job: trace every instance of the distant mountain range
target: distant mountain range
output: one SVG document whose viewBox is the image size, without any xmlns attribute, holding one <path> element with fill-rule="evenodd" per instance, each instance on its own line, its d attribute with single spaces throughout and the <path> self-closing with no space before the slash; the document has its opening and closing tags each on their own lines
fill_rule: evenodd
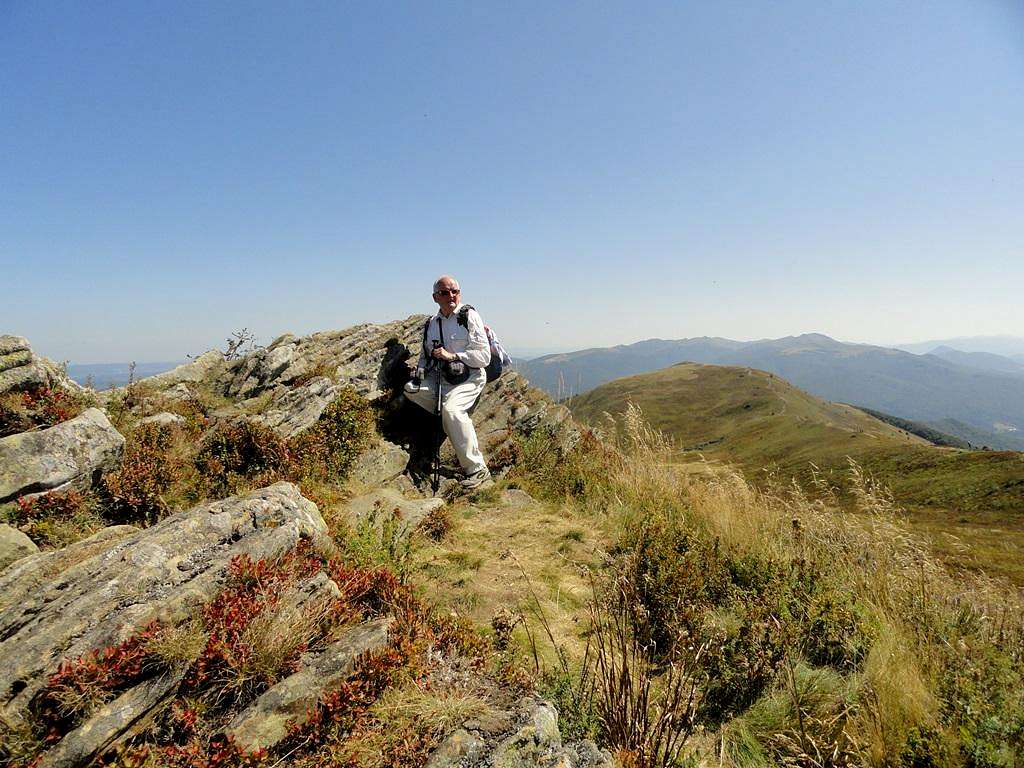
<svg viewBox="0 0 1024 768">
<path fill-rule="evenodd" d="M 631 344 L 546 356 L 517 364 L 518 369 L 536 386 L 559 398 L 581 394 L 613 379 L 654 370 L 685 361 L 706 364 L 744 366 L 773 373 L 818 397 L 865 407 L 932 426 L 978 445 L 1007 450 L 1024 450 L 1024 372 L 994 369 L 993 365 L 1012 366 L 1017 362 L 1009 357 L 993 362 L 991 357 L 968 354 L 969 364 L 965 364 L 962 350 L 952 350 L 955 361 L 938 354 L 919 354 L 872 345 L 843 343 L 818 333 L 749 343 L 714 337 L 677 340 L 652 339 Z"/>
<path fill-rule="evenodd" d="M 928 353 L 938 347 L 948 347 L 965 352 L 984 352 L 1014 358 L 1024 362 L 1024 337 L 1005 335 L 990 336 L 961 337 L 893 345 L 894 348 L 918 354 Z"/>
<path fill-rule="evenodd" d="M 943 345 L 931 350 L 928 354 L 937 356 L 954 363 L 985 370 L 1024 375 L 1024 355 L 1018 356 L 1019 359 L 989 352 L 967 352 Z"/>
</svg>

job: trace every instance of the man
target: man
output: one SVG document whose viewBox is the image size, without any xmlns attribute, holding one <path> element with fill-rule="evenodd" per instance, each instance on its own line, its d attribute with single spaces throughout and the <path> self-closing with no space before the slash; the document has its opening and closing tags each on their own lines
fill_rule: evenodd
<svg viewBox="0 0 1024 768">
<path fill-rule="evenodd" d="M 459 282 L 453 277 L 445 275 L 434 281 L 432 297 L 439 307 L 439 312 L 429 320 L 416 371 L 423 380 L 423 387 L 407 386 L 406 393 L 408 398 L 428 411 L 435 412 L 437 396 L 436 386 L 440 380 L 443 402 L 441 417 L 444 430 L 454 448 L 466 477 L 461 484 L 468 489 L 476 488 L 491 478 L 479 446 L 474 425 L 468 412 L 480 395 L 486 382 L 486 368 L 490 361 L 490 348 L 482 319 L 473 308 L 465 313 L 465 326 L 457 320 L 462 306 Z M 424 377 L 423 372 L 430 363 L 433 370 Z M 459 377 L 460 367 L 465 369 Z"/>
</svg>

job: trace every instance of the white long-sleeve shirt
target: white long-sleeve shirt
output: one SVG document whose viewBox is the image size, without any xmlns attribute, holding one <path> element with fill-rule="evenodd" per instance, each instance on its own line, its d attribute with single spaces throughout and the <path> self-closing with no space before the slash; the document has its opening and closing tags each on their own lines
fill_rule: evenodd
<svg viewBox="0 0 1024 768">
<path fill-rule="evenodd" d="M 429 350 L 433 350 L 433 341 L 441 339 L 438 332 L 438 318 L 440 318 L 445 349 L 456 354 L 458 358 L 470 368 L 484 368 L 489 364 L 491 356 L 490 347 L 481 317 L 475 309 L 469 309 L 467 315 L 467 328 L 460 325 L 456 319 L 463 305 L 459 304 L 447 319 L 439 312 L 431 318 L 426 337 L 426 343 L 421 351 L 417 367 L 424 369 L 429 358 Z"/>
</svg>

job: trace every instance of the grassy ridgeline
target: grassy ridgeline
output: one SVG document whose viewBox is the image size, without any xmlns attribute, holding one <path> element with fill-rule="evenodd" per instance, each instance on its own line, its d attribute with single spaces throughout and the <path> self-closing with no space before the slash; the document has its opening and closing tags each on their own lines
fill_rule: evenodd
<svg viewBox="0 0 1024 768">
<path fill-rule="evenodd" d="M 599 427 L 607 414 L 622 416 L 630 402 L 638 406 L 652 425 L 674 438 L 677 461 L 725 463 L 739 467 L 750 480 L 763 485 L 770 472 L 784 479 L 796 478 L 805 490 L 812 490 L 820 477 L 848 492 L 850 458 L 891 489 L 898 503 L 909 512 L 917 530 L 927 533 L 940 548 L 947 561 L 963 569 L 988 570 L 1024 585 L 1024 570 L 1015 551 L 1024 541 L 1024 454 L 1016 452 L 972 451 L 938 447 L 913 434 L 873 418 L 855 407 L 819 400 L 772 374 L 747 368 L 686 364 L 613 381 L 569 402 L 575 417 Z"/>
<path fill-rule="evenodd" d="M 1024 682 L 1021 671 L 1024 617 L 1018 595 L 978 576 L 953 578 L 895 516 L 891 498 L 858 474 L 852 484 L 860 515 L 843 514 L 827 494 L 813 501 L 795 487 L 758 490 L 733 471 L 697 477 L 676 466 L 673 448 L 629 409 L 618 438 L 629 449 L 621 455 L 587 442 L 571 454 L 559 454 L 538 438 L 524 445 L 521 479 L 534 492 L 587 512 L 610 533 L 613 557 L 606 578 L 599 579 L 591 628 L 592 648 L 579 686 L 563 683 L 552 686 L 563 693 L 563 710 L 621 750 L 627 764 L 665 765 L 650 724 L 670 722 L 690 735 L 678 756 L 733 766 L 806 765 L 1011 765 L 1024 748 Z M 645 693 L 638 680 L 680 667 L 699 684 L 695 701 L 665 703 L 657 685 Z M 617 726 L 601 703 L 615 697 L 642 696 L 643 717 Z M 664 713 L 677 706 L 675 720 Z"/>
</svg>

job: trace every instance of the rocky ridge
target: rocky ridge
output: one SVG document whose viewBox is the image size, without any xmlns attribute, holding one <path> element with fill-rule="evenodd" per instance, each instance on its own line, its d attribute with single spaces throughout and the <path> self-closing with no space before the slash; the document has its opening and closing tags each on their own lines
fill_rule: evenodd
<svg viewBox="0 0 1024 768">
<path fill-rule="evenodd" d="M 0 730 L 27 717 L 47 682 L 66 661 L 122 643 L 156 620 L 169 627 L 184 623 L 223 586 L 228 565 L 241 554 L 256 560 L 295 551 L 300 543 L 325 539 L 328 528 L 319 509 L 292 483 L 283 482 L 175 512 L 148 528 L 114 525 L 62 549 L 40 551 L 16 529 L 6 525 L 8 564 L 0 560 Z M 422 519 L 446 504 L 427 495 L 422 476 L 417 476 L 413 420 L 424 416 L 398 396 L 418 347 L 424 316 L 412 316 L 406 320 L 297 337 L 286 333 L 267 346 L 232 360 L 212 351 L 190 363 L 133 385 L 132 404 L 137 421 L 176 426 L 183 417 L 166 411 L 148 412 L 153 404 L 172 403 L 214 393 L 223 403 L 210 412 L 210 424 L 252 419 L 289 439 L 311 427 L 345 387 L 378 403 L 386 436 L 363 452 L 352 467 L 355 493 L 343 504 L 342 514 L 353 523 L 390 514 L 403 522 L 398 534 L 408 537 Z M 102 475 L 118 467 L 125 441 L 102 408 L 92 408 L 65 422 L 0 439 L 0 502 L 70 488 L 99 489 Z M 230 736 L 246 749 L 272 748 L 319 697 L 342 682 L 358 660 L 387 642 L 389 617 L 355 625 L 325 649 L 303 658 L 300 668 L 265 692 L 229 725 Z M 563 746 L 557 727 L 557 714 L 551 706 L 531 699 L 486 722 L 467 721 L 445 739 L 429 762 L 435 767 L 458 764 L 577 766 L 604 764 L 609 759 L 590 744 Z M 141 733 L 182 682 L 182 670 L 169 669 L 143 679 L 100 707 L 45 752 L 41 765 L 76 768 Z M 485 451 L 493 457 L 512 435 L 544 428 L 558 442 L 569 445 L 578 437 L 567 412 L 511 371 L 485 390 L 474 416 Z M 34 355 L 24 338 L 0 336 L 0 389 L 13 393 L 43 387 L 76 388 L 58 368 Z M 293 608 L 337 594 L 338 585 L 325 577 L 311 581 L 287 599 Z M 98 394 L 104 408 L 125 407 L 126 389 Z"/>
</svg>

